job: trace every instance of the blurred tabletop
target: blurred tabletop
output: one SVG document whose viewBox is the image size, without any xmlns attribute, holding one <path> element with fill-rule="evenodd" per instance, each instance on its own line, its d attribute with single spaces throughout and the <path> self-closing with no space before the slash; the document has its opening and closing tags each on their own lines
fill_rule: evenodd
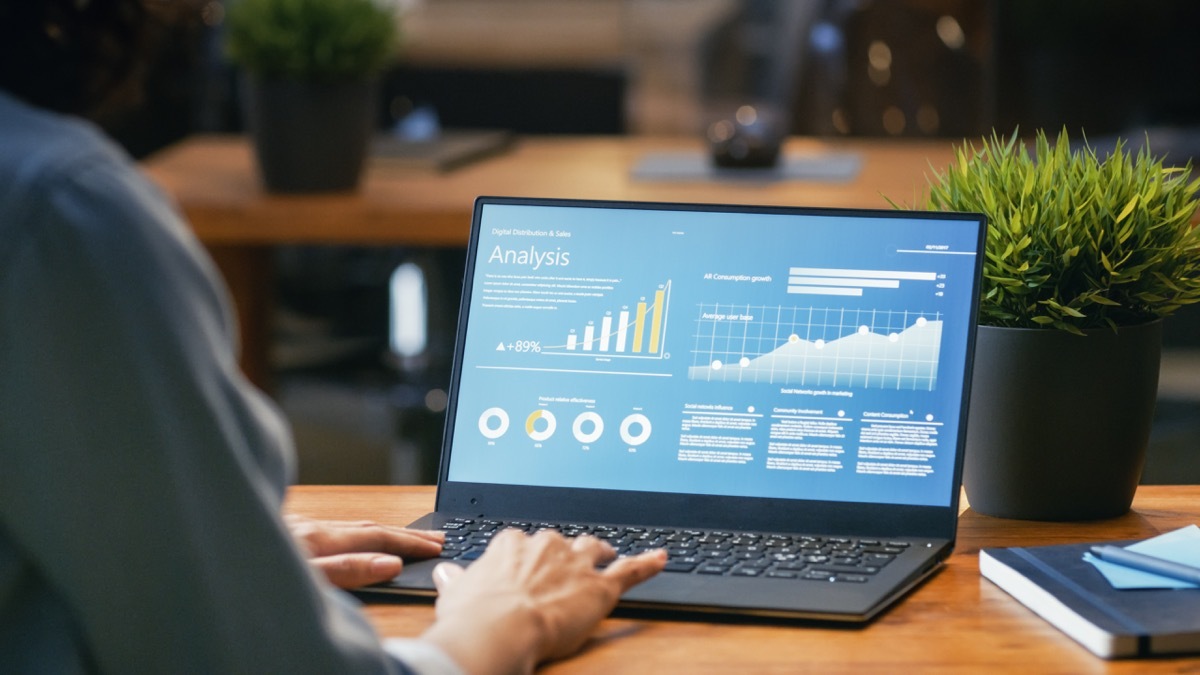
<svg viewBox="0 0 1200 675">
<path fill-rule="evenodd" d="M 269 319 L 273 305 L 272 247 L 286 244 L 459 247 L 467 243 L 474 199 L 480 195 L 838 207 L 893 208 L 887 199 L 906 206 L 919 201 L 928 175 L 947 166 L 952 156 L 952 141 L 788 139 L 779 170 L 710 170 L 703 141 L 688 137 L 604 136 L 574 137 L 519 137 L 496 152 L 448 170 L 420 168 L 375 156 L 368 162 L 360 187 L 353 192 L 297 195 L 268 194 L 262 188 L 250 142 L 243 136 L 199 135 L 184 140 L 147 158 L 141 166 L 175 201 L 220 268 L 233 295 L 241 327 L 243 370 L 259 385 L 270 390 Z"/>
<path fill-rule="evenodd" d="M 446 171 L 401 166 L 381 158 L 370 160 L 359 189 L 351 193 L 304 195 L 270 195 L 262 190 L 249 142 L 242 136 L 193 136 L 145 160 L 144 168 L 179 204 L 201 240 L 208 244 L 350 243 L 441 246 L 466 244 L 473 201 L 479 195 L 810 206 L 891 208 L 885 196 L 899 203 L 914 203 L 932 167 L 943 168 L 953 155 L 951 141 L 906 141 L 789 139 L 783 157 L 804 164 L 805 172 L 722 171 L 638 171 L 645 161 L 657 158 L 706 162 L 702 141 L 685 137 L 601 136 L 577 137 L 519 137 L 501 151 Z M 837 164 L 840 170 L 822 173 L 821 165 Z"/>
</svg>

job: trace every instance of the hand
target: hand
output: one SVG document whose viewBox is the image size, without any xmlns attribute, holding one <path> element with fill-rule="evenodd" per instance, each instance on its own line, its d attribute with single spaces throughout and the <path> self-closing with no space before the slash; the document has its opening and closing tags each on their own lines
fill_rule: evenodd
<svg viewBox="0 0 1200 675">
<path fill-rule="evenodd" d="M 529 672 L 541 661 L 565 657 L 578 650 L 601 619 L 609 614 L 624 591 L 659 572 L 666 562 L 666 552 L 659 550 L 616 560 L 601 570 L 596 565 L 613 560 L 615 552 L 607 543 L 587 535 L 570 541 L 555 532 L 543 531 L 529 537 L 512 530 L 497 534 L 483 555 L 467 569 L 446 562 L 435 568 L 434 578 L 439 594 L 436 608 L 437 622 L 424 636 L 437 644 L 469 673 L 510 672 Z"/>
<path fill-rule="evenodd" d="M 320 571 L 337 587 L 349 589 L 389 580 L 399 574 L 403 564 L 401 556 L 408 558 L 429 558 L 440 553 L 444 539 L 443 532 L 414 530 L 381 525 L 368 521 L 320 521 L 296 515 L 287 515 L 285 521 L 292 535 L 309 554 L 311 564 Z"/>
</svg>

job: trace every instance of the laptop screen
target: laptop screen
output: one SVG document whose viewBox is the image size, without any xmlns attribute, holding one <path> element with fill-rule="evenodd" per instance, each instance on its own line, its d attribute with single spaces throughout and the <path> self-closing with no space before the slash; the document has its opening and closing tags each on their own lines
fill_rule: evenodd
<svg viewBox="0 0 1200 675">
<path fill-rule="evenodd" d="M 945 507 L 955 494 L 984 225 L 979 215 L 907 212 L 558 201 L 482 198 L 476 204 L 448 429 L 445 479 L 451 482 Z"/>
</svg>

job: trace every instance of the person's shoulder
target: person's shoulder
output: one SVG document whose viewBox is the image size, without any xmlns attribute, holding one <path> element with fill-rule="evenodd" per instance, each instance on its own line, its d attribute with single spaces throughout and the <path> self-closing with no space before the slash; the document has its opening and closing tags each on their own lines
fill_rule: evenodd
<svg viewBox="0 0 1200 675">
<path fill-rule="evenodd" d="M 168 199 L 138 169 L 133 159 L 98 127 L 86 120 L 39 109 L 0 92 L 0 185 L 0 239 L 14 244 L 40 242 L 42 246 L 53 246 L 60 254 L 97 255 L 108 249 L 120 248 L 127 256 L 150 251 L 166 238 L 178 244 L 186 236 L 185 227 Z M 4 264 L 4 251 L 0 251 L 0 265 Z"/>
<path fill-rule="evenodd" d="M 0 156 L 0 184 L 13 189 L 29 190 L 34 185 L 64 181 L 83 172 L 98 170 L 126 170 L 131 168 L 131 159 L 95 125 L 83 119 L 41 110 L 0 91 L 0 146 L 6 150 Z"/>
</svg>

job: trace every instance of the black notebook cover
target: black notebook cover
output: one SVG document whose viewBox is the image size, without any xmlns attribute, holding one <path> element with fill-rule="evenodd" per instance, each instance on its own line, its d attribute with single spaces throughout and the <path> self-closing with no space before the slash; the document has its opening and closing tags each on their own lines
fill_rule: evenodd
<svg viewBox="0 0 1200 675">
<path fill-rule="evenodd" d="M 1083 560 L 1083 555 L 1094 543 L 1021 548 L 982 549 L 979 562 L 982 575 L 1094 653 L 1105 658 L 1133 657 L 1160 654 L 1200 652 L 1200 589 L 1180 589 L 1118 590 L 1091 564 Z"/>
</svg>

